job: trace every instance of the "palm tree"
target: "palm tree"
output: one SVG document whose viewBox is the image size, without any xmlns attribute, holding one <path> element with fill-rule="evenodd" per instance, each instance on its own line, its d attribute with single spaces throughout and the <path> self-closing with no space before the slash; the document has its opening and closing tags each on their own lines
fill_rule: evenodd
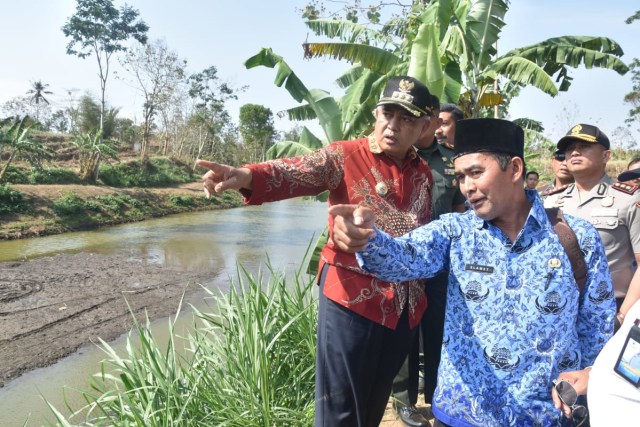
<svg viewBox="0 0 640 427">
<path fill-rule="evenodd" d="M 45 95 L 50 95 L 54 93 L 48 90 L 49 84 L 44 83 L 40 80 L 34 81 L 36 82 L 31 82 L 32 88 L 27 91 L 30 101 L 36 105 L 36 122 L 40 121 L 39 120 L 39 112 L 41 103 L 49 105 L 49 101 L 46 99 Z"/>
</svg>

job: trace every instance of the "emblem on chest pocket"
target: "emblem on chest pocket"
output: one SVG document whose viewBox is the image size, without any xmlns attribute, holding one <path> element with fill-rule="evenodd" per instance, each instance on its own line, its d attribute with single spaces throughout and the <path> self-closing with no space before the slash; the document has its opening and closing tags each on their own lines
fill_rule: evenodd
<svg viewBox="0 0 640 427">
<path fill-rule="evenodd" d="M 483 301 L 488 297 L 489 293 L 489 289 L 483 294 L 481 294 L 482 290 L 482 286 L 479 282 L 475 281 L 471 281 L 465 288 L 461 287 L 459 288 L 461 293 L 465 300 L 477 302 Z"/>
</svg>

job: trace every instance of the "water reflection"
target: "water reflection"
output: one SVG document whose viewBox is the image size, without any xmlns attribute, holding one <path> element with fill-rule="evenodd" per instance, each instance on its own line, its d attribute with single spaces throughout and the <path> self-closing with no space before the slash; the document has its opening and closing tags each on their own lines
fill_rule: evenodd
<svg viewBox="0 0 640 427">
<path fill-rule="evenodd" d="M 237 262 L 254 275 L 265 268 L 267 257 L 278 272 L 284 269 L 291 271 L 299 266 L 312 239 L 322 231 L 327 219 L 326 204 L 299 200 L 292 200 L 260 206 L 178 215 L 88 232 L 70 233 L 33 239 L 0 242 L 0 262 L 51 255 L 62 252 L 88 252 L 105 254 L 126 253 L 132 259 L 198 271 L 212 271 L 210 282 L 205 285 L 222 289 L 227 288 L 229 276 L 235 279 Z M 63 385 L 86 390 L 89 376 L 98 370 L 100 360 L 106 356 L 94 346 L 89 346 L 51 367 L 35 370 L 6 385 L 0 392 L 0 426 L 21 426 L 31 413 L 27 426 L 38 426 L 53 420 L 42 399 L 43 395 L 59 409 L 65 408 L 61 389 Z M 155 334 L 162 340 L 167 323 L 166 319 L 156 322 Z M 115 348 L 123 349 L 124 342 L 121 338 Z M 190 315 L 180 321 L 191 325 Z"/>
</svg>

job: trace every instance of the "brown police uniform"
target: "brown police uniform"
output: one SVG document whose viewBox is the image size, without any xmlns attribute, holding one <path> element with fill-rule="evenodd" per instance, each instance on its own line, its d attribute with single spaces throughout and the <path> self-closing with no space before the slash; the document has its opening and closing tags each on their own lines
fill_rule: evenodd
<svg viewBox="0 0 640 427">
<path fill-rule="evenodd" d="M 591 222 L 598 231 L 603 242 L 605 249 L 615 293 L 617 300 L 625 297 L 635 270 L 635 253 L 640 253 L 640 187 L 614 181 L 609 176 L 604 175 L 597 185 L 587 195 L 581 195 L 575 184 L 571 184 L 556 200 L 555 206 L 560 207 L 563 212 L 582 218 Z"/>
</svg>

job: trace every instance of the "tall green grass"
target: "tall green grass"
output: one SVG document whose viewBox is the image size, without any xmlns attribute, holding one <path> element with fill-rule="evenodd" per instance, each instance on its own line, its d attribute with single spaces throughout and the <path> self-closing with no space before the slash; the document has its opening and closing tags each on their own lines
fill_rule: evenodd
<svg viewBox="0 0 640 427">
<path fill-rule="evenodd" d="M 270 281 L 266 281 L 260 273 L 256 279 L 244 269 L 239 268 L 236 284 L 231 280 L 231 290 L 226 294 L 210 292 L 211 310 L 204 311 L 194 310 L 194 327 L 187 337 L 178 337 L 175 332 L 175 319 L 169 322 L 170 340 L 162 349 L 151 332 L 148 319 L 145 324 L 137 322 L 127 340 L 126 357 L 121 357 L 105 341 L 100 344 L 108 356 L 90 383 L 91 391 L 82 393 L 86 405 L 81 408 L 66 408 L 73 414 L 67 418 L 57 409 L 49 405 L 59 426 L 111 426 L 313 426 L 314 402 L 314 377 L 317 312 L 317 303 L 312 291 L 314 281 L 299 269 L 290 284 L 284 273 L 277 273 L 269 266 Z"/>
</svg>

